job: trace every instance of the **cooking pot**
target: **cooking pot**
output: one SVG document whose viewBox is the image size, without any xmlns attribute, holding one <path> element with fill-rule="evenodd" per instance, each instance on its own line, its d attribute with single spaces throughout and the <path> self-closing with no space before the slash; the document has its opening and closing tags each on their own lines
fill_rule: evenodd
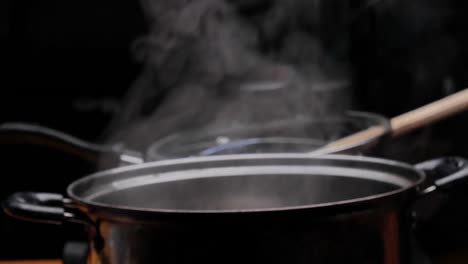
<svg viewBox="0 0 468 264">
<path fill-rule="evenodd" d="M 36 193 L 15 193 L 4 202 L 4 210 L 9 215 L 26 220 L 51 223 L 74 221 L 87 227 L 89 238 L 88 263 L 341 263 L 383 263 L 388 264 L 409 263 L 409 238 L 413 222 L 412 207 L 416 200 L 423 199 L 430 194 L 460 183 L 468 178 L 467 161 L 460 158 L 446 158 L 423 163 L 415 166 L 393 161 L 356 156 L 337 155 L 313 156 L 306 154 L 246 154 L 176 159 L 123 167 L 94 174 L 78 180 L 69 185 L 66 198 L 58 194 Z M 440 174 L 437 178 L 431 174 Z"/>
<path fill-rule="evenodd" d="M 130 148 L 123 143 L 116 143 L 108 145 L 102 145 L 84 141 L 62 132 L 33 124 L 21 123 L 8 123 L 0 125 L 0 144 L 23 144 L 40 145 L 58 150 L 78 158 L 95 164 L 102 168 L 111 168 L 121 165 L 137 164 L 149 161 L 197 156 L 207 156 L 258 152 L 265 153 L 304 153 L 316 150 L 335 140 L 375 126 L 382 127 L 382 131 L 370 138 L 333 148 L 328 149 L 327 153 L 354 154 L 375 154 L 378 145 L 390 131 L 390 123 L 388 119 L 377 114 L 351 111 L 344 114 L 313 119 L 300 117 L 293 119 L 281 120 L 253 125 L 235 124 L 228 128 L 218 129 L 207 128 L 199 130 L 173 134 L 161 139 L 157 139 L 143 150 L 137 150 Z"/>
</svg>

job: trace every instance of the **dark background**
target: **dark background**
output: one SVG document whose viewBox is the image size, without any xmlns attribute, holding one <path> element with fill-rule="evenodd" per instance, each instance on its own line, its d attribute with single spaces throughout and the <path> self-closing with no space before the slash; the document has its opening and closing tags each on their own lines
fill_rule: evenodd
<svg viewBox="0 0 468 264">
<path fill-rule="evenodd" d="M 0 7 L 0 122 L 22 121 L 36 123 L 60 130 L 90 141 L 101 141 L 105 139 L 104 132 L 112 117 L 119 113 L 121 99 L 142 68 L 131 57 L 131 42 L 145 33 L 145 21 L 137 1 L 81 0 L 60 1 L 2 0 Z M 429 0 L 425 1 L 392 1 L 390 5 L 378 8 L 360 17 L 350 29 L 353 33 L 351 55 L 353 63 L 355 108 L 379 113 L 390 117 L 445 96 L 468 85 L 468 78 L 464 72 L 468 67 L 468 23 L 465 18 L 468 7 L 466 1 Z M 0 146 L 1 173 L 0 200 L 16 190 L 37 190 L 63 193 L 68 182 L 94 170 L 94 166 L 43 148 L 18 145 Z M 386 145 L 384 157 L 413 162 L 444 155 L 458 155 L 468 157 L 467 123 L 468 115 L 464 113 Z M 17 222 L 1 215 L 0 220 L 0 258 L 60 258 L 65 229 L 76 231 L 76 227 L 60 227 Z M 464 251 L 468 242 L 468 225 L 462 225 L 467 218 L 458 212 L 463 200 L 468 201 L 462 191 L 447 198 L 449 204 L 439 211 L 419 237 L 426 249 L 436 255 Z M 420 7 L 430 5 L 444 16 L 429 14 Z"/>
<path fill-rule="evenodd" d="M 130 55 L 131 42 L 145 32 L 145 24 L 138 1 L 100 1 L 82 0 L 60 1 L 56 0 L 36 1 L 27 0 L 13 1 L 0 1 L 0 69 L 0 122 L 29 122 L 39 124 L 69 133 L 86 140 L 97 141 L 102 139 L 102 132 L 118 109 L 120 100 L 140 70 L 140 66 L 133 61 Z M 68 156 L 44 148 L 18 145 L 0 146 L 3 172 L 1 173 L 0 196 L 2 200 L 14 190 L 40 190 L 63 193 L 67 184 L 72 180 L 93 171 L 93 164 L 87 164 Z M 63 235 L 62 230 L 68 228 L 19 222 L 7 218 L 2 214 L 0 218 L 0 258 L 56 258 L 61 256 Z"/>
</svg>

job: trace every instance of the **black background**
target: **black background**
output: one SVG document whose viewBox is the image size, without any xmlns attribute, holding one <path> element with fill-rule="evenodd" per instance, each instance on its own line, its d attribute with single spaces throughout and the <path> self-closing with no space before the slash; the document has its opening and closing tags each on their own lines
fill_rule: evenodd
<svg viewBox="0 0 468 264">
<path fill-rule="evenodd" d="M 103 132 L 113 116 L 118 113 L 120 101 L 142 67 L 131 58 L 131 42 L 145 33 L 145 21 L 137 1 L 81 0 L 60 1 L 2 0 L 0 7 L 0 122 L 19 121 L 37 123 L 60 130 L 90 141 L 103 141 Z M 445 96 L 468 85 L 468 78 L 465 73 L 468 66 L 468 23 L 465 18 L 468 6 L 464 1 L 423 1 L 449 12 L 441 22 L 438 18 L 419 18 L 417 9 L 408 10 L 403 1 L 395 1 L 395 5 L 363 16 L 353 27 L 353 45 L 352 54 L 355 76 L 354 94 L 357 109 L 379 113 L 390 117 Z M 0 199 L 17 190 L 36 190 L 63 193 L 68 182 L 94 170 L 93 166 L 45 149 L 12 145 L 0 147 L 1 176 L 0 187 Z M 468 114 L 462 114 L 388 144 L 385 156 L 410 162 L 446 155 L 468 156 Z M 55 227 L 19 222 L 0 216 L 0 258 L 60 258 L 63 236 L 77 227 Z M 462 193 L 448 198 L 452 203 L 438 213 L 436 222 L 430 225 L 431 235 L 420 235 L 427 250 L 445 253 L 468 244 L 462 223 L 464 218 L 458 212 L 460 201 L 467 200 Z M 417 78 L 417 69 L 421 64 L 428 69 L 429 75 Z M 421 29 L 415 26 L 421 19 L 433 21 Z M 443 84 L 446 76 L 452 76 L 453 88 Z"/>
</svg>

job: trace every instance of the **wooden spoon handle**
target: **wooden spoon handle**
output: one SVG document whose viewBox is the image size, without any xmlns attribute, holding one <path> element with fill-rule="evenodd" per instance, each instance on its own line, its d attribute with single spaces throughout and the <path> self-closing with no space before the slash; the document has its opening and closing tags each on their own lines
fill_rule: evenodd
<svg viewBox="0 0 468 264">
<path fill-rule="evenodd" d="M 362 142 L 366 142 L 366 141 L 374 138 L 382 134 L 386 129 L 386 127 L 382 126 L 375 126 L 370 128 L 345 137 L 330 143 L 325 146 L 326 149 L 332 148 L 336 148 L 348 146 L 358 143 Z"/>
<path fill-rule="evenodd" d="M 396 117 L 391 120 L 392 136 L 396 137 L 405 134 L 414 130 L 431 124 L 445 118 L 468 109 L 468 89 L 464 89 L 464 90 L 422 107 L 406 113 Z"/>
<path fill-rule="evenodd" d="M 468 109 L 468 89 L 464 89 L 464 90 L 422 107 L 398 116 L 391 119 L 391 134 L 393 137 L 397 137 L 417 129 L 431 124 L 437 121 Z M 333 142 L 327 145 L 326 148 L 347 146 L 348 145 L 363 142 L 381 134 L 385 128 L 381 126 L 375 126 L 360 132 L 356 133 Z"/>
</svg>

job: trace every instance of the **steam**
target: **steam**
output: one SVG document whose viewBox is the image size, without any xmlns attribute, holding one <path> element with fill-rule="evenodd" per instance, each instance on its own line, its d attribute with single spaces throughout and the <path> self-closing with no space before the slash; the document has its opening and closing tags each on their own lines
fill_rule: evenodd
<svg viewBox="0 0 468 264">
<path fill-rule="evenodd" d="M 284 1 L 264 0 L 143 0 L 142 5 L 148 20 L 149 30 L 147 35 L 134 43 L 134 55 L 145 63 L 144 71 L 129 93 L 123 114 L 113 125 L 114 135 L 113 140 L 123 140 L 133 148 L 145 149 L 152 142 L 175 132 L 204 128 L 221 129 L 265 123 L 278 120 L 309 118 L 323 118 L 347 110 L 350 102 L 348 91 L 350 81 L 348 70 L 346 23 L 340 23 L 341 15 L 330 23 L 323 15 L 333 11 L 334 15 L 347 12 L 346 3 L 340 4 L 338 10 L 324 9 L 323 1 L 293 0 Z"/>
</svg>

